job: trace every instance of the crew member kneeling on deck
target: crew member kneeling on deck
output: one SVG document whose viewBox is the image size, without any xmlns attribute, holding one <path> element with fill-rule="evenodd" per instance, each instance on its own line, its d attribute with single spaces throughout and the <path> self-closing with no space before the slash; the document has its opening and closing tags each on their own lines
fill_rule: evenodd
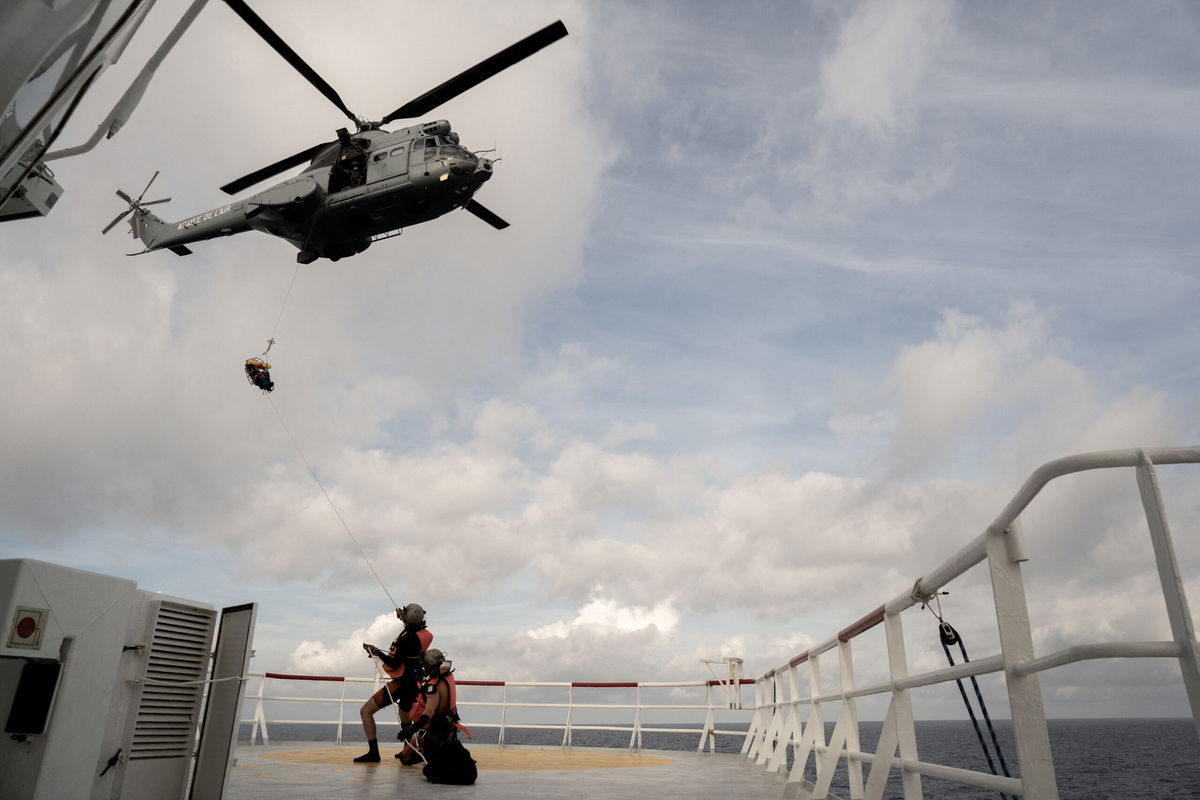
<svg viewBox="0 0 1200 800">
<path fill-rule="evenodd" d="M 422 691 L 425 701 L 424 711 L 416 720 L 402 727 L 399 738 L 412 743 L 415 735 L 419 741 L 423 758 L 426 762 L 422 772 L 428 780 L 435 783 L 473 784 L 477 776 L 476 763 L 458 740 L 457 731 L 462 728 L 457 710 L 456 685 L 451 663 L 439 649 L 429 649 L 423 658 L 426 680 Z"/>
<path fill-rule="evenodd" d="M 387 652 L 364 642 L 363 647 L 370 656 L 379 658 L 390 680 L 360 707 L 360 716 L 368 745 L 368 752 L 354 759 L 355 762 L 378 762 L 380 758 L 377 741 L 374 714 L 394 702 L 397 706 L 402 724 L 410 722 L 409 712 L 418 695 L 418 685 L 421 668 L 421 658 L 434 637 L 426 628 L 424 608 L 414 602 L 404 607 L 396 609 L 396 616 L 405 623 L 404 630 L 398 635 Z"/>
<path fill-rule="evenodd" d="M 426 679 L 421 690 L 424 701 L 424 709 L 418 718 L 403 726 L 400 733 L 400 739 L 408 740 L 419 731 L 424 733 L 423 739 L 426 745 L 432 742 L 442 742 L 456 735 L 456 725 L 459 721 L 456 703 L 456 683 L 452 671 L 452 662 L 446 660 L 444 654 L 439 649 L 429 649 L 422 658 Z"/>
</svg>

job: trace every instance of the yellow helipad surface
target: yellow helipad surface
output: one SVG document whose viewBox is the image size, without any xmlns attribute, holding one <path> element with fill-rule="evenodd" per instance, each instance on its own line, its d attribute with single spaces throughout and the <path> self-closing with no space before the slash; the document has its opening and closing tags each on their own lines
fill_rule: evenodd
<svg viewBox="0 0 1200 800">
<path fill-rule="evenodd" d="M 479 771 L 586 770 L 660 766 L 673 763 L 675 759 L 624 752 L 603 752 L 549 749 L 544 750 L 522 749 L 469 748 Z M 296 764 L 355 767 L 365 769 L 393 768 L 406 769 L 394 756 L 396 749 L 381 749 L 381 761 L 377 764 L 353 764 L 351 760 L 357 753 L 350 748 L 329 748 L 301 749 L 261 754 L 261 759 Z"/>
</svg>

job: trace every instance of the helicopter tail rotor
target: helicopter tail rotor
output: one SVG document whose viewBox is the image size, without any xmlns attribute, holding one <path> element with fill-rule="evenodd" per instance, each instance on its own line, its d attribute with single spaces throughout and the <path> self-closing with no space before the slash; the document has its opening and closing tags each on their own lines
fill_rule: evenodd
<svg viewBox="0 0 1200 800">
<path fill-rule="evenodd" d="M 132 197 L 120 189 L 116 189 L 116 195 L 121 199 L 129 204 L 128 208 L 123 211 L 102 229 L 102 235 L 106 234 L 115 226 L 128 215 L 134 214 L 130 220 L 132 237 L 140 238 L 140 224 L 143 209 L 147 206 L 167 202 L 172 198 L 163 198 L 144 202 L 142 199 L 160 172 L 156 171 L 145 187 L 136 199 Z"/>
</svg>

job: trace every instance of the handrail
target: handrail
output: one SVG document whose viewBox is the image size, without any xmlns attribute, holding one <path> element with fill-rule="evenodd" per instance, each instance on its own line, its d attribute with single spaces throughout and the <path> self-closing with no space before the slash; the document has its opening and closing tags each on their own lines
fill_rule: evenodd
<svg viewBox="0 0 1200 800">
<path fill-rule="evenodd" d="M 772 772 L 790 766 L 788 782 L 803 782 L 814 797 L 825 797 L 837 761 L 845 759 L 853 798 L 881 799 L 888 770 L 899 766 L 905 800 L 921 800 L 920 774 L 998 790 L 1009 795 L 1054 800 L 1058 795 L 1037 674 L 1088 659 L 1137 658 L 1174 658 L 1179 663 L 1197 730 L 1200 734 L 1200 651 L 1171 540 L 1154 465 L 1200 463 L 1200 446 L 1090 452 L 1049 461 L 1034 471 L 991 524 L 952 556 L 913 583 L 911 588 L 780 666 L 769 669 L 756 681 L 756 713 L 741 752 Z M 1166 642 L 1106 642 L 1077 645 L 1036 658 L 1019 565 L 1028 560 L 1020 515 L 1051 481 L 1065 475 L 1110 468 L 1134 468 L 1174 639 Z M 1012 778 L 918 761 L 909 689 L 996 672 L 1004 672 L 1022 778 Z M 951 581 L 985 560 L 989 564 L 1002 652 L 951 667 L 909 675 L 899 615 L 919 603 L 924 604 Z M 885 683 L 859 688 L 854 685 L 851 645 L 857 636 L 881 623 L 885 625 L 890 677 Z M 893 695 L 875 755 L 858 752 L 856 698 L 889 693 Z M 840 692 L 820 693 L 819 656 L 836 649 L 839 654 Z M 821 705 L 839 702 L 842 706 L 832 741 L 826 744 Z M 803 777 L 811 753 L 815 761 L 817 781 L 812 785 Z M 809 693 L 802 697 L 798 672 L 802 667 L 809 671 Z M 879 764 L 864 784 L 862 763 Z M 799 717 L 802 706 L 810 711 L 806 724 Z"/>
<path fill-rule="evenodd" d="M 480 722 L 472 719 L 467 725 L 472 729 L 500 729 L 500 743 L 503 747 L 505 730 L 561 730 L 564 735 L 563 747 L 570 746 L 572 731 L 605 731 L 631 733 L 630 749 L 641 748 L 643 733 L 692 733 L 699 737 L 698 752 L 710 747 L 715 752 L 717 736 L 746 736 L 745 730 L 724 730 L 716 726 L 714 712 L 737 712 L 741 705 L 714 702 L 714 687 L 729 685 L 730 681 L 710 680 L 662 682 L 512 681 L 494 681 L 459 679 L 455 683 L 459 690 L 459 707 L 496 708 L 501 710 L 500 722 Z M 264 744 L 269 744 L 269 724 L 330 725 L 336 721 L 325 719 L 267 719 L 265 704 L 272 702 L 335 704 L 339 706 L 337 741 L 341 745 L 344 721 L 341 712 L 345 705 L 361 703 L 361 698 L 347 698 L 344 689 L 340 697 L 309 697 L 266 693 L 267 681 L 340 682 L 344 687 L 348 684 L 377 684 L 378 678 L 251 672 L 247 676 L 260 679 L 257 695 L 247 695 L 246 700 L 255 702 L 254 717 L 240 721 L 252 725 L 251 745 L 256 744 L 260 733 Z M 663 727 L 642 724 L 640 715 L 643 710 L 676 711 L 686 714 L 704 712 L 705 718 L 698 728 Z M 704 692 L 705 703 L 669 702 L 642 702 L 641 689 L 698 689 Z M 580 723 L 574 721 L 575 711 L 613 710 L 634 712 L 631 723 L 623 725 Z M 512 722 L 507 719 L 508 710 L 520 709 L 567 710 L 567 721 L 556 723 L 532 722 Z M 633 702 L 582 702 L 575 698 L 576 690 L 633 689 L 636 695 Z M 567 691 L 566 702 L 513 700 L 507 694 L 508 688 L 522 688 Z M 470 691 L 476 688 L 501 688 L 504 694 L 500 700 L 470 700 Z M 379 726 L 399 725 L 398 721 L 383 718 L 377 721 Z M 753 685 L 753 679 L 738 679 L 737 685 Z"/>
</svg>

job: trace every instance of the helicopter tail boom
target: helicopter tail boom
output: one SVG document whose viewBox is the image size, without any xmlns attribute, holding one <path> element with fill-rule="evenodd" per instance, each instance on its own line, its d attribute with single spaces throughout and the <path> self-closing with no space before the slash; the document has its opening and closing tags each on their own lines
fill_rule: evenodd
<svg viewBox="0 0 1200 800">
<path fill-rule="evenodd" d="M 170 198 L 147 201 L 142 199 L 158 174 L 157 170 L 144 190 L 136 199 L 121 190 L 116 191 L 117 196 L 128 203 L 128 208 L 116 217 L 101 232 L 107 234 L 115 225 L 128 216 L 132 236 L 140 240 L 145 246 L 143 253 L 161 249 L 169 249 L 179 255 L 187 255 L 192 252 L 184 245 L 192 242 L 240 232 L 251 229 L 247 223 L 246 202 L 232 203 L 177 222 L 166 221 L 151 212 L 147 207 L 154 204 L 168 202 Z"/>
<path fill-rule="evenodd" d="M 169 249 L 179 255 L 188 255 L 191 251 L 183 245 L 191 243 L 250 230 L 246 213 L 246 203 L 240 202 L 226 205 L 178 222 L 165 221 L 143 207 L 137 209 L 131 220 L 133 234 L 145 244 L 148 251 L 163 249 Z"/>
</svg>

